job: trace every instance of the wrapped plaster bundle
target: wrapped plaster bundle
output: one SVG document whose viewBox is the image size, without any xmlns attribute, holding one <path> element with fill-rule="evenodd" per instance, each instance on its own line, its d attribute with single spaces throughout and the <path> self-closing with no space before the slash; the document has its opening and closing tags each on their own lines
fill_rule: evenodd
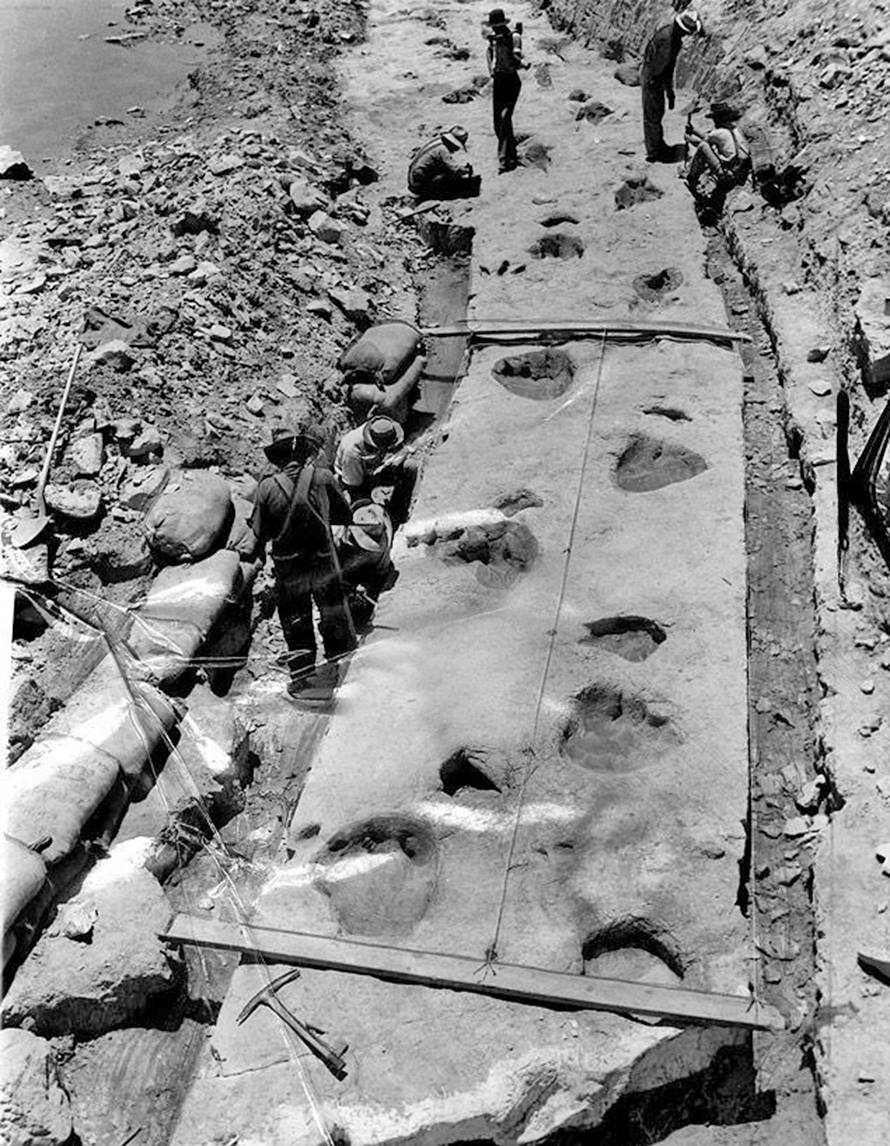
<svg viewBox="0 0 890 1146">
<path fill-rule="evenodd" d="M 122 684 L 120 693 L 111 699 L 93 695 L 90 705 L 81 697 L 79 720 L 69 723 L 69 710 L 49 726 L 48 730 L 5 774 L 2 781 L 3 801 L 6 812 L 6 831 L 19 840 L 34 841 L 50 836 L 51 841 L 42 854 L 46 864 L 54 864 L 70 853 L 80 841 L 82 829 L 110 793 L 119 776 L 134 777 L 141 773 L 151 752 L 176 719 L 174 705 L 148 684 L 134 684 L 135 703 Z"/>
<path fill-rule="evenodd" d="M 219 475 L 198 471 L 188 471 L 171 478 L 164 490 L 153 504 L 144 521 L 148 543 L 153 552 L 173 561 L 197 561 L 206 556 L 225 541 L 233 515 L 231 493 L 227 482 Z"/>
<path fill-rule="evenodd" d="M 155 679 L 167 682 L 174 680 L 184 671 L 229 600 L 240 590 L 242 582 L 241 562 L 237 553 L 226 549 L 190 566 L 168 567 L 160 572 L 139 611 L 130 636 L 129 644 L 141 662 L 140 667 Z"/>
<path fill-rule="evenodd" d="M 388 385 L 403 373 L 418 352 L 420 344 L 420 335 L 416 328 L 406 322 L 396 321 L 373 326 L 356 337 L 343 352 L 338 362 L 338 368 L 346 375 L 357 371 L 377 374 L 384 386 Z"/>
<path fill-rule="evenodd" d="M 3 922 L 3 966 L 15 950 L 15 939 L 12 929 L 16 919 L 41 889 L 45 880 L 46 868 L 42 857 L 21 841 L 4 834 L 0 838 L 0 918 Z"/>
</svg>

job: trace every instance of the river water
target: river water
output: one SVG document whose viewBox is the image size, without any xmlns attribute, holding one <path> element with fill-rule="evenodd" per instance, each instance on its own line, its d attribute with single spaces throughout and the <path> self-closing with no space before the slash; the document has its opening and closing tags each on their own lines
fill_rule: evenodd
<svg viewBox="0 0 890 1146">
<path fill-rule="evenodd" d="M 0 0 L 0 141 L 22 152 L 36 172 L 50 170 L 54 159 L 66 155 L 97 119 L 117 119 L 131 124 L 140 113 L 127 111 L 137 107 L 149 115 L 162 109 L 191 70 L 202 61 L 217 35 L 205 25 L 188 28 L 175 40 L 121 46 L 107 43 L 104 38 L 138 30 L 140 25 L 126 21 L 124 0 Z"/>
</svg>

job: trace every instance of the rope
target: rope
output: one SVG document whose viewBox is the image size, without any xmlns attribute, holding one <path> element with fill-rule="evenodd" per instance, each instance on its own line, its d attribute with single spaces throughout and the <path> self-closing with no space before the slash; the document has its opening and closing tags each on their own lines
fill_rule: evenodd
<svg viewBox="0 0 890 1146">
<path fill-rule="evenodd" d="M 199 846 L 210 858 L 221 881 L 226 887 L 242 933 L 253 948 L 269 985 L 272 981 L 267 959 L 257 950 L 247 918 L 249 913 L 230 874 L 220 859 L 220 852 L 228 859 L 234 858 L 214 823 L 195 779 L 160 719 L 147 702 L 133 687 L 133 681 L 123 650 L 127 650 L 132 660 L 138 660 L 122 638 L 113 638 L 100 620 L 91 621 L 56 604 L 60 612 L 68 612 L 104 640 L 130 699 L 128 717 L 144 746 L 147 762 L 169 820 L 173 822 L 172 809 L 159 777 L 143 720 L 154 725 L 169 754 L 169 758 L 175 762 L 186 788 L 190 790 L 207 828 L 210 839 L 199 839 Z M 335 1146 L 334 1139 L 326 1124 L 319 1101 L 301 1061 L 303 1048 L 296 1036 L 287 1026 L 281 1025 L 279 1029 L 288 1058 L 296 1065 L 301 1085 L 319 1132 L 327 1146 Z M 203 950 L 197 947 L 198 957 L 205 983 L 210 980 Z M 174 841 L 180 866 L 184 867 L 186 862 L 179 833 Z M 194 915 L 187 887 L 183 884 L 183 892 L 190 915 Z"/>
<path fill-rule="evenodd" d="M 594 416 L 596 410 L 601 382 L 605 352 L 606 335 L 603 331 L 596 379 L 587 420 L 585 438 L 560 586 L 553 622 L 550 631 L 548 646 L 535 705 L 530 743 L 525 750 L 530 760 L 524 771 L 502 880 L 500 897 L 492 940 L 486 950 L 484 968 L 489 971 L 498 957 L 497 947 L 500 936 L 509 882 L 528 782 L 536 769 L 535 755 L 540 716 L 553 657 L 567 587 L 568 575 L 589 458 Z"/>
</svg>

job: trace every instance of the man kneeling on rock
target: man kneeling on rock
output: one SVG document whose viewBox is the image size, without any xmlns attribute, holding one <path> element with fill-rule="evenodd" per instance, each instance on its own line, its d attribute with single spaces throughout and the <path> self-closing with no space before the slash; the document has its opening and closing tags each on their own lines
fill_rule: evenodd
<svg viewBox="0 0 890 1146">
<path fill-rule="evenodd" d="M 703 135 L 690 124 L 686 131 L 687 148 L 695 148 L 683 177 L 697 201 L 719 213 L 727 192 L 745 181 L 751 166 L 750 147 L 738 125 L 743 113 L 725 100 L 711 103 L 707 117 L 713 121 L 714 127 Z"/>
<path fill-rule="evenodd" d="M 466 159 L 467 130 L 461 126 L 456 125 L 427 142 L 414 153 L 408 171 L 408 190 L 420 199 L 450 199 L 479 196 L 481 177 L 473 174 L 472 166 Z"/>
<path fill-rule="evenodd" d="M 362 425 L 344 435 L 337 449 L 334 466 L 336 475 L 353 505 L 360 500 L 369 500 L 380 503 L 388 500 L 390 517 L 398 524 L 406 519 L 417 474 L 417 466 L 403 449 L 404 433 L 401 426 L 389 416 L 378 415 L 372 417 Z"/>
<path fill-rule="evenodd" d="M 279 617 L 288 651 L 291 680 L 288 690 L 295 697 L 314 685 L 311 676 L 316 660 L 316 642 L 313 624 L 313 601 L 319 611 L 319 626 L 328 663 L 316 676 L 315 684 L 332 684 L 336 679 L 336 661 L 355 647 L 356 633 L 348 609 L 347 597 L 331 526 L 351 524 L 353 513 L 332 472 L 318 458 L 324 442 L 324 431 L 306 424 L 295 431 L 282 428 L 273 431 L 271 443 L 263 449 L 273 467 L 259 478 L 247 538 L 238 549 L 247 559 L 262 558 L 266 544 L 270 543 L 277 592 Z"/>
</svg>

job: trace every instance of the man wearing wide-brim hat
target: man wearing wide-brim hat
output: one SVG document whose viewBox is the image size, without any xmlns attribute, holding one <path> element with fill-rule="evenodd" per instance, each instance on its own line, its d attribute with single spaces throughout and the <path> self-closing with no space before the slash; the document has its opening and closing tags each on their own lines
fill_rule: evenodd
<svg viewBox="0 0 890 1146">
<path fill-rule="evenodd" d="M 672 162 L 672 151 L 665 143 L 663 124 L 665 105 L 672 110 L 675 104 L 674 79 L 675 66 L 685 36 L 704 34 L 701 19 L 691 7 L 677 12 L 672 21 L 656 30 L 646 44 L 640 71 L 644 135 L 647 161 L 655 163 Z"/>
<path fill-rule="evenodd" d="M 384 415 L 374 415 L 361 425 L 344 435 L 337 448 L 334 465 L 335 473 L 352 504 L 361 499 L 381 500 L 383 488 L 393 487 L 390 509 L 391 516 L 398 522 L 405 516 L 417 473 L 416 466 L 401 452 L 404 441 L 404 433 L 401 426 L 393 419 Z"/>
<path fill-rule="evenodd" d="M 686 132 L 687 147 L 695 148 L 684 177 L 694 196 L 701 200 L 709 200 L 711 205 L 719 209 L 726 192 L 744 181 L 750 169 L 750 146 L 738 124 L 744 114 L 738 106 L 726 100 L 718 100 L 711 103 L 707 116 L 713 121 L 714 127 L 705 133 L 698 132 L 690 124 Z"/>
<path fill-rule="evenodd" d="M 374 605 L 381 593 L 394 585 L 398 575 L 392 563 L 391 552 L 394 531 L 392 521 L 384 506 L 369 500 L 360 500 L 352 504 L 352 524 L 338 530 L 338 544 L 343 575 L 350 597 L 351 613 L 358 628 L 371 618 Z"/>
<path fill-rule="evenodd" d="M 455 125 L 439 133 L 418 149 L 412 157 L 408 171 L 408 187 L 410 192 L 422 200 L 435 199 L 450 199 L 478 196 L 482 177 L 473 174 L 473 169 L 466 155 L 467 129 L 460 125 Z"/>
<path fill-rule="evenodd" d="M 280 427 L 273 430 L 271 442 L 263 449 L 272 466 L 261 476 L 256 490 L 248 537 L 238 548 L 243 557 L 262 559 L 266 546 L 270 546 L 276 584 L 278 613 L 289 654 L 290 682 L 288 691 L 295 696 L 313 684 L 312 676 L 317 654 L 313 620 L 313 601 L 318 610 L 320 629 L 327 661 L 335 663 L 356 645 L 355 632 L 348 611 L 346 592 L 332 535 L 332 525 L 351 523 L 351 510 L 332 472 L 318 458 L 326 436 L 320 428 L 306 423 L 295 428 Z"/>
</svg>

